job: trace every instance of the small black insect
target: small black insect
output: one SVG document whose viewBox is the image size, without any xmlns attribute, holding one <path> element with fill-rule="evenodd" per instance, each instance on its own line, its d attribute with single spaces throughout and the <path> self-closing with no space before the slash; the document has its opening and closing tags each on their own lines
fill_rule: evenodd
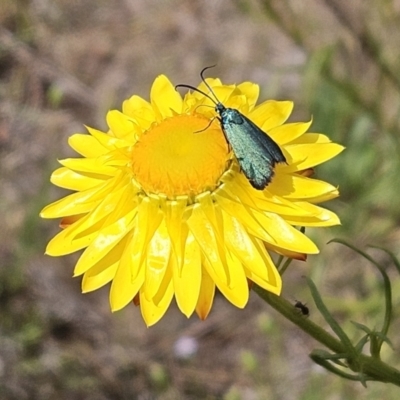
<svg viewBox="0 0 400 400">
<path fill-rule="evenodd" d="M 219 115 L 218 120 L 220 121 L 221 127 L 227 141 L 231 146 L 243 172 L 253 187 L 258 190 L 263 190 L 271 181 L 274 174 L 274 168 L 276 163 L 285 163 L 286 159 L 278 145 L 263 131 L 249 119 L 237 110 L 232 108 L 226 108 L 218 99 L 212 89 L 207 83 L 203 75 L 206 70 L 215 66 L 203 68 L 200 74 L 202 80 L 209 90 L 213 97 L 206 93 L 192 86 L 181 84 L 174 88 L 183 87 L 199 92 L 211 100 L 215 105 L 215 110 Z"/>
<path fill-rule="evenodd" d="M 295 302 L 294 307 L 298 308 L 301 312 L 303 316 L 308 316 L 310 315 L 309 308 L 303 303 L 299 301 L 295 300 Z"/>
</svg>

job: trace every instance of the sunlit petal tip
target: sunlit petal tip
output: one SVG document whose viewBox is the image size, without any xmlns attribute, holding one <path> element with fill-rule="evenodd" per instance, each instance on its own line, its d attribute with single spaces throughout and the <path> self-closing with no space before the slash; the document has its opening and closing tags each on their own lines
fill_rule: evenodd
<svg viewBox="0 0 400 400">
<path fill-rule="evenodd" d="M 182 112 L 183 101 L 181 95 L 176 91 L 174 86 L 168 78 L 164 75 L 159 75 L 155 80 L 152 86 L 150 94 L 151 103 L 153 107 L 158 113 L 159 118 L 166 118 L 172 116 L 172 110 L 178 113 Z"/>
<path fill-rule="evenodd" d="M 194 89 L 182 97 L 165 75 L 160 75 L 154 81 L 150 91 L 150 102 L 135 95 L 123 102 L 122 111 L 112 110 L 107 113 L 106 119 L 109 129 L 105 132 L 86 126 L 88 133 L 72 134 L 67 142 L 81 157 L 58 160 L 61 165 L 51 176 L 51 183 L 74 192 L 42 209 L 41 218 L 59 218 L 61 230 L 47 245 L 45 254 L 56 257 L 83 250 L 74 270 L 74 277 L 82 276 L 82 292 L 89 293 L 110 283 L 109 299 L 111 311 L 115 312 L 133 304 L 139 307 L 145 324 L 150 327 L 165 315 L 174 297 L 178 310 L 188 318 L 195 313 L 204 321 L 212 310 L 216 289 L 235 307 L 244 308 L 248 302 L 250 289 L 255 284 L 276 295 L 282 292 L 282 279 L 270 253 L 305 261 L 308 254 L 318 254 L 318 248 L 298 227 L 325 227 L 341 224 L 336 214 L 316 205 L 339 196 L 338 187 L 313 178 L 314 167 L 334 157 L 345 149 L 321 133 L 307 133 L 312 121 L 286 123 L 293 109 L 293 102 L 269 100 L 257 105 L 259 86 L 251 82 L 225 86 L 219 78 L 208 78 L 197 87 L 208 95 L 211 88 L 225 107 L 232 107 L 248 118 L 281 148 L 287 162 L 271 166 L 268 172 L 271 176 L 264 190 L 259 190 L 245 174 L 232 146 L 227 144 L 213 101 Z M 249 163 L 257 169 L 257 163 L 248 151 Z M 258 154 L 260 148 L 251 149 Z"/>
<path fill-rule="evenodd" d="M 163 316 L 165 312 L 166 311 L 156 306 L 151 307 L 151 311 L 149 310 L 143 310 L 143 304 L 141 300 L 141 304 L 142 314 L 143 318 L 147 327 L 150 327 L 156 324 Z"/>
<path fill-rule="evenodd" d="M 89 133 L 75 134 L 69 137 L 68 142 L 71 148 L 75 150 L 79 154 L 84 157 L 90 158 L 94 158 L 106 154 L 109 150 L 105 147 L 94 137 L 90 133 L 89 127 L 86 127 Z"/>
<path fill-rule="evenodd" d="M 258 99 L 260 91 L 259 85 L 251 82 L 244 82 L 241 84 L 237 85 L 237 89 L 239 89 L 241 93 L 245 98 L 250 110 L 253 109 Z"/>
<path fill-rule="evenodd" d="M 44 218 L 49 218 L 47 217 L 46 208 L 48 207 L 46 207 L 41 210 L 43 211 L 40 211 L 39 215 L 40 217 L 46 219 Z"/>
<path fill-rule="evenodd" d="M 117 110 L 110 110 L 107 114 L 106 118 L 107 124 L 115 136 L 120 137 L 124 137 L 134 129 L 133 120 L 125 114 Z M 92 128 L 87 128 L 90 129 Z"/>
</svg>

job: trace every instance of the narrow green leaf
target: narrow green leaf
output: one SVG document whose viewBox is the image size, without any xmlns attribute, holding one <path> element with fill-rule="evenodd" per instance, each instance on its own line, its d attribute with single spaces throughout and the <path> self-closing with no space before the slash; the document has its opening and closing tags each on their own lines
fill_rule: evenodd
<svg viewBox="0 0 400 400">
<path fill-rule="evenodd" d="M 383 280 L 384 291 L 385 297 L 385 313 L 383 323 L 380 332 L 386 337 L 389 329 L 392 315 L 392 293 L 390 280 L 383 266 L 381 265 L 369 255 L 352 245 L 345 241 L 341 239 L 334 239 L 329 242 L 339 243 L 344 245 L 348 247 L 372 263 L 378 269 L 382 276 Z M 381 340 L 376 343 L 378 345 L 374 351 L 378 351 L 379 354 L 383 342 Z M 391 253 L 385 250 L 387 254 L 391 255 Z M 392 259 L 396 259 L 393 255 Z"/>
<path fill-rule="evenodd" d="M 367 326 L 360 323 L 353 321 L 349 321 L 359 329 L 363 331 L 369 335 L 373 333 Z"/>
<path fill-rule="evenodd" d="M 323 316 L 326 321 L 339 338 L 346 349 L 350 358 L 354 361 L 359 357 L 349 338 L 337 322 L 330 313 L 324 303 L 321 297 L 315 284 L 310 278 L 306 277 L 309 287 L 315 303 L 318 309 Z"/>
<path fill-rule="evenodd" d="M 367 334 L 362 337 L 356 345 L 355 347 L 357 352 L 360 353 L 361 353 L 364 347 L 368 342 L 370 338 L 370 335 Z"/>
<path fill-rule="evenodd" d="M 323 367 L 327 370 L 341 377 L 349 380 L 356 381 L 360 382 L 365 388 L 366 386 L 366 382 L 367 378 L 362 374 L 360 374 L 356 375 L 347 373 L 338 368 L 337 368 L 329 362 L 326 358 L 322 357 L 316 352 L 313 351 L 309 356 L 314 362 Z"/>
</svg>

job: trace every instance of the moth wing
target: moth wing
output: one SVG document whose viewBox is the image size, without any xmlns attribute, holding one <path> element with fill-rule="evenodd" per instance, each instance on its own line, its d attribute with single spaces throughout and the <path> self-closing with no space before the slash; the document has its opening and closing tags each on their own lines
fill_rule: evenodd
<svg viewBox="0 0 400 400">
<path fill-rule="evenodd" d="M 274 166 L 276 162 L 284 162 L 285 159 L 279 147 L 259 128 L 242 115 L 243 119 L 243 123 L 239 124 L 235 123 L 223 124 L 222 128 L 237 158 L 243 172 L 254 188 L 261 190 L 265 188 L 271 181 L 274 174 Z M 270 140 L 278 150 L 273 149 L 269 149 L 270 144 L 268 140 L 263 140 L 263 136 Z"/>
<path fill-rule="evenodd" d="M 251 127 L 250 129 L 252 133 L 252 137 L 259 142 L 260 145 L 267 151 L 270 156 L 272 160 L 273 167 L 276 163 L 282 163 L 286 162 L 286 159 L 282 152 L 282 151 L 272 138 L 270 138 L 268 134 L 262 130 L 253 122 L 245 116 L 241 115 L 247 125 Z"/>
</svg>

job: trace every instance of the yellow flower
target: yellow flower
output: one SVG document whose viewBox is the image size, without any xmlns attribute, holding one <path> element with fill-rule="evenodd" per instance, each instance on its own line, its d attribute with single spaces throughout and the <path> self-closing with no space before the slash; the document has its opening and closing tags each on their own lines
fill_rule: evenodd
<svg viewBox="0 0 400 400">
<path fill-rule="evenodd" d="M 339 224 L 338 216 L 316 204 L 338 196 L 337 188 L 325 182 L 309 178 L 307 171 L 337 155 L 343 148 L 319 133 L 305 133 L 312 122 L 284 124 L 294 107 L 290 101 L 268 101 L 256 106 L 259 90 L 258 85 L 248 82 L 237 85 L 223 85 L 219 79 L 207 79 L 208 83 L 225 106 L 237 109 L 270 135 L 283 151 L 288 163 L 276 165 L 274 180 L 262 191 L 254 189 L 243 174 L 224 137 L 209 99 L 197 92 L 189 93 L 182 99 L 166 76 L 160 75 L 153 83 L 149 103 L 136 95 L 124 102 L 122 112 L 114 110 L 107 113 L 108 133 L 87 127 L 89 134 L 73 134 L 69 140 L 69 145 L 83 157 L 61 160 L 62 166 L 52 174 L 51 183 L 76 192 L 45 207 L 41 213 L 43 218 L 61 218 L 62 231 L 53 238 L 47 246 L 46 254 L 60 256 L 84 249 L 75 268 L 74 276 L 83 275 L 82 292 L 91 292 L 111 282 L 110 301 L 112 311 L 121 309 L 133 301 L 140 306 L 146 325 L 153 325 L 164 315 L 174 296 L 180 310 L 188 317 L 195 311 L 203 320 L 210 313 L 216 288 L 235 306 L 244 308 L 249 298 L 249 280 L 273 293 L 280 294 L 282 285 L 280 276 L 268 251 L 295 258 L 304 258 L 304 254 L 316 254 L 318 250 L 314 243 L 294 226 L 322 227 Z M 207 91 L 203 82 L 198 88 Z"/>
</svg>

